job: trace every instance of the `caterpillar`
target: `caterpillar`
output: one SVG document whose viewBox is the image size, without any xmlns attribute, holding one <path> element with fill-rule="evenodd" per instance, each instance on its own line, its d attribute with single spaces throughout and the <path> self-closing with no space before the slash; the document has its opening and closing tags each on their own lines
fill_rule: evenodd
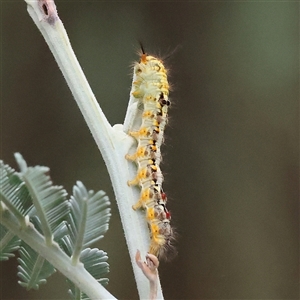
<svg viewBox="0 0 300 300">
<path fill-rule="evenodd" d="M 160 147 L 164 139 L 164 132 L 168 119 L 168 109 L 170 105 L 169 94 L 169 84 L 167 78 L 167 72 L 161 60 L 142 52 L 140 62 L 135 64 L 134 69 L 134 78 L 131 93 L 138 103 L 142 110 L 142 121 L 138 131 L 130 131 L 127 133 L 137 140 L 137 148 L 135 153 L 126 155 L 126 159 L 137 163 L 137 172 L 136 177 L 128 181 L 128 186 L 137 185 L 141 187 L 140 199 L 131 207 L 135 210 L 140 209 L 144 210 L 150 233 L 150 242 L 149 253 L 153 254 L 160 258 L 168 258 L 170 249 L 173 249 L 174 232 L 170 224 L 171 215 L 166 206 L 167 200 L 167 196 L 163 190 L 162 185 L 164 179 L 160 168 L 160 164 L 162 159 Z"/>
</svg>

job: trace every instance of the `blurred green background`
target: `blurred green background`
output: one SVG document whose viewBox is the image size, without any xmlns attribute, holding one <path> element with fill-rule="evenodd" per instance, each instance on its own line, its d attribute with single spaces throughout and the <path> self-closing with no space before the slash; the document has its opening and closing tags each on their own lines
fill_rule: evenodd
<svg viewBox="0 0 300 300">
<path fill-rule="evenodd" d="M 173 224 L 178 234 L 178 257 L 170 263 L 161 263 L 160 273 L 165 299 L 299 299 L 299 45 L 299 3 L 290 1 L 284 2 L 154 2 L 62 1 L 56 0 L 58 12 L 67 30 L 74 49 L 95 94 L 111 124 L 123 122 L 128 101 L 131 82 L 131 64 L 137 60 L 138 41 L 142 41 L 147 52 L 163 58 L 169 71 L 172 86 L 170 115 L 163 152 L 164 161 L 162 167 L 165 177 L 164 187 L 168 195 Z M 13 152 L 21 152 L 29 165 L 45 165 L 51 167 L 51 177 L 55 184 L 64 185 L 69 193 L 78 178 L 90 189 L 104 189 L 110 196 L 113 214 L 109 232 L 97 246 L 109 253 L 110 272 L 108 290 L 119 299 L 137 299 L 137 293 L 112 188 L 104 163 L 79 110 L 46 44 L 26 11 L 24 1 L 6 1 L 1 3 L 2 46 L 1 69 L 1 159 L 16 168 Z M 27 292 L 17 284 L 17 264 L 15 259 L 0 264 L 0 299 L 68 299 L 64 278 L 59 274 L 54 274 L 40 290 Z"/>
</svg>

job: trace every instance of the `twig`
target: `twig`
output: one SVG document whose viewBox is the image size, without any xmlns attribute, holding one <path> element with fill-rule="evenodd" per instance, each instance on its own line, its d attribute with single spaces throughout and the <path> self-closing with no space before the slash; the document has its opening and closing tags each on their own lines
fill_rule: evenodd
<svg viewBox="0 0 300 300">
<path fill-rule="evenodd" d="M 145 221 L 143 215 L 136 212 L 131 209 L 132 205 L 139 196 L 137 190 L 127 187 L 127 180 L 135 176 L 135 171 L 133 165 L 125 160 L 125 156 L 134 145 L 134 140 L 124 133 L 122 125 L 111 126 L 102 111 L 87 81 L 70 44 L 69 39 L 62 23 L 57 13 L 56 7 L 53 1 L 49 0 L 24 0 L 28 5 L 28 12 L 44 37 L 58 64 L 77 103 L 93 136 L 106 164 L 112 183 L 118 205 L 122 223 L 128 247 L 139 295 L 141 299 L 147 299 L 149 294 L 148 280 L 141 274 L 139 268 L 135 262 L 135 254 L 137 249 L 141 250 L 142 255 L 146 255 L 149 242 L 149 235 L 147 226 Z M 158 278 L 158 298 L 163 299 L 162 293 Z"/>
<path fill-rule="evenodd" d="M 157 298 L 158 280 L 159 282 L 158 272 L 157 267 L 158 269 L 159 263 L 158 258 L 155 256 L 151 254 L 147 254 L 146 257 L 146 262 L 143 262 L 141 258 L 140 252 L 141 251 L 137 250 L 136 257 L 136 262 L 144 274 L 148 279 L 150 284 L 150 290 L 149 299 L 152 300 L 156 300 Z"/>
</svg>

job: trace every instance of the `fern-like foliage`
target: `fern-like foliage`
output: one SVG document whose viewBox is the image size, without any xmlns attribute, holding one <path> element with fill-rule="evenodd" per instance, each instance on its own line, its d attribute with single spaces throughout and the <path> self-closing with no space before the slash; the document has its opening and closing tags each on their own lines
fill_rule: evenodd
<svg viewBox="0 0 300 300">
<path fill-rule="evenodd" d="M 102 276 L 106 276 L 109 271 L 109 264 L 106 262 L 108 258 L 105 252 L 95 249 L 86 248 L 86 247 L 102 238 L 104 234 L 108 229 L 108 223 L 111 215 L 109 206 L 110 204 L 109 200 L 105 193 L 102 191 L 95 193 L 92 191 L 87 191 L 84 185 L 78 181 L 76 186 L 73 187 L 73 195 L 70 200 L 69 229 L 70 235 L 63 237 L 61 241 L 61 244 L 67 254 L 71 256 L 74 264 L 80 261 L 84 264 L 84 266 L 97 281 L 104 285 L 108 283 L 108 279 Z M 84 294 L 69 281 L 71 289 L 70 288 L 70 293 L 74 299 L 90 299 Z"/>
<path fill-rule="evenodd" d="M 65 190 L 60 186 L 53 186 L 52 182 L 50 178 L 51 177 L 46 174 L 50 171 L 48 167 L 38 166 L 33 167 L 29 167 L 22 171 L 21 175 L 21 179 L 23 179 L 32 197 L 34 207 L 30 215 L 38 215 L 41 222 L 41 227 L 44 235 L 48 244 L 50 245 L 52 241 L 53 228 L 57 227 L 63 220 L 65 220 L 69 212 L 69 207 L 68 202 L 66 198 L 67 194 Z M 18 160 L 20 163 L 20 159 L 18 156 Z"/>
<path fill-rule="evenodd" d="M 27 290 L 32 289 L 38 289 L 40 284 L 44 284 L 48 281 L 45 280 L 50 276 L 56 271 L 54 267 L 37 252 L 28 245 L 22 241 L 19 252 L 20 256 L 18 259 L 19 264 L 18 269 L 18 275 L 21 280 L 17 282 L 22 286 L 27 288 Z M 64 221 L 57 225 L 57 227 L 53 229 L 54 240 L 59 241 L 68 234 L 68 230 L 67 223 Z M 38 232 L 42 233 L 41 223 L 37 215 L 35 215 L 29 219 Z"/>
<path fill-rule="evenodd" d="M 106 278 L 101 278 L 102 276 L 107 274 L 109 271 L 109 266 L 107 262 L 108 258 L 107 253 L 101 250 L 94 248 L 95 249 L 86 248 L 86 249 L 82 251 L 80 258 L 81 261 L 92 276 L 98 280 L 102 285 L 107 285 L 108 283 L 108 279 Z"/>
<path fill-rule="evenodd" d="M 55 268 L 51 264 L 35 251 L 27 244 L 23 243 L 19 250 L 20 258 L 18 258 L 19 265 L 18 268 L 18 276 L 22 279 L 18 283 L 22 286 L 27 288 L 27 290 L 32 289 L 38 289 L 40 284 L 44 284 L 47 282 L 46 279 L 55 272 Z"/>
<path fill-rule="evenodd" d="M 70 213 L 68 219 L 69 235 L 67 235 L 62 238 L 60 243 L 65 252 L 73 258 L 73 263 L 77 263 L 79 261 L 84 264 L 85 269 L 100 283 L 103 285 L 108 285 L 108 279 L 104 277 L 109 271 L 109 266 L 107 262 L 108 257 L 104 251 L 97 249 L 91 249 L 86 247 L 102 238 L 108 229 L 108 223 L 111 215 L 109 206 L 110 204 L 109 200 L 105 193 L 102 191 L 95 193 L 92 191 L 87 191 L 84 185 L 79 180 L 76 186 L 73 187 L 73 195 L 70 200 Z M 77 287 L 69 280 L 68 281 L 70 288 L 69 293 L 73 299 L 89 300 L 90 298 Z"/>
<path fill-rule="evenodd" d="M 100 283 L 104 286 L 108 284 L 108 279 L 102 276 L 106 276 L 109 271 L 109 266 L 107 262 L 108 258 L 107 255 L 104 251 L 97 249 L 93 249 L 87 248 L 81 252 L 80 260 L 84 265 L 85 269 Z M 73 299 L 90 300 L 90 299 L 86 294 L 81 292 L 72 282 L 68 280 L 70 287 L 69 293 Z"/>
<path fill-rule="evenodd" d="M 32 206 L 32 199 L 27 188 L 24 183 L 21 179 L 16 171 L 12 168 L 0 161 L 0 200 L 7 208 L 13 212 L 15 216 L 21 224 L 24 219 L 24 217 L 31 208 Z"/>
<path fill-rule="evenodd" d="M 11 253 L 19 249 L 19 244 L 20 246 L 21 241 L 18 237 L 12 233 L 3 226 L 0 223 L 0 261 L 3 260 L 8 260 L 9 258 L 14 256 L 14 253 Z"/>
<path fill-rule="evenodd" d="M 14 169 L 3 163 L 3 161 L 0 161 L 0 200 L 1 210 L 9 209 L 13 212 L 15 216 L 21 224 L 25 222 L 25 216 L 27 212 L 31 209 L 32 205 L 32 200 L 27 188 Z M 19 249 L 19 247 L 21 240 L 15 235 L 0 224 L 0 260 L 7 260 L 15 255 L 11 253 Z"/>
<path fill-rule="evenodd" d="M 73 195 L 70 200 L 66 200 L 66 191 L 60 186 L 53 186 L 48 174 L 49 168 L 40 166 L 28 167 L 20 153 L 15 156 L 21 170 L 20 174 L 0 161 L 0 222 L 6 225 L 0 224 L 0 260 L 6 260 L 15 255 L 11 253 L 19 249 L 18 268 L 19 284 L 28 289 L 38 289 L 40 285 L 46 283 L 46 279 L 57 270 L 43 256 L 44 251 L 63 251 L 72 258 L 71 262 L 75 266 L 81 262 L 85 268 L 97 281 L 103 285 L 107 284 L 108 279 L 103 277 L 109 272 L 106 253 L 98 249 L 91 249 L 86 247 L 102 238 L 104 234 L 108 229 L 108 223 L 111 215 L 109 207 L 110 203 L 106 195 L 102 190 L 96 193 L 87 190 L 79 180 L 73 190 Z M 14 232 L 20 230 L 27 231 L 40 235 L 45 244 L 41 253 L 23 241 Z M 70 294 L 77 299 L 88 299 L 87 295 L 84 294 L 68 279 L 71 289 Z M 15 229 L 11 231 L 10 225 Z M 6 220 L 7 213 L 10 217 Z"/>
<path fill-rule="evenodd" d="M 92 191 L 88 192 L 82 183 L 78 181 L 76 186 L 73 187 L 73 195 L 70 200 L 70 206 L 69 225 L 71 242 L 79 248 L 85 248 L 95 242 L 103 238 L 104 233 L 108 230 L 108 223 L 111 215 L 109 206 L 110 204 L 109 200 L 105 193 L 102 191 L 95 193 Z"/>
</svg>

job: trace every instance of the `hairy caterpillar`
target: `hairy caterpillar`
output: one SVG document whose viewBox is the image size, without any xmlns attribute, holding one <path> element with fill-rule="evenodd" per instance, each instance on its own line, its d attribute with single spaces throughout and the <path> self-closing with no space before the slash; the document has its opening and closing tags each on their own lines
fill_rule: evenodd
<svg viewBox="0 0 300 300">
<path fill-rule="evenodd" d="M 166 207 L 167 197 L 162 188 L 163 176 L 160 169 L 161 155 L 160 148 L 164 138 L 164 130 L 167 123 L 168 113 L 168 109 L 170 102 L 168 98 L 169 94 L 169 86 L 167 78 L 167 71 L 160 60 L 152 56 L 142 53 L 139 63 L 136 63 L 134 67 L 134 79 L 131 93 L 139 103 L 138 103 L 142 110 L 142 121 L 138 131 L 130 131 L 129 135 L 133 136 L 138 142 L 136 153 L 126 155 L 126 159 L 136 162 L 138 168 L 136 177 L 128 182 L 128 185 L 139 185 L 141 189 L 140 199 L 133 205 L 132 209 L 144 209 L 150 233 L 151 242 L 150 243 L 149 253 L 162 257 L 168 258 L 167 251 L 172 247 L 172 243 L 174 239 L 174 233 L 170 224 L 171 216 Z"/>
</svg>

